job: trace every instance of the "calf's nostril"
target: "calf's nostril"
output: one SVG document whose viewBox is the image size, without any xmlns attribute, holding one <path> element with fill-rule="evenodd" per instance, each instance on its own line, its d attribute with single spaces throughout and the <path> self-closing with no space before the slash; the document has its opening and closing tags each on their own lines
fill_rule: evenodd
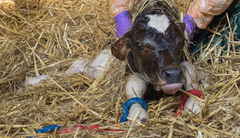
<svg viewBox="0 0 240 138">
<path fill-rule="evenodd" d="M 173 68 L 169 69 L 165 69 L 161 71 L 161 76 L 165 78 L 168 77 L 175 77 L 173 76 L 177 77 L 182 75 L 182 70 L 177 68 Z"/>
<path fill-rule="evenodd" d="M 164 77 L 169 77 L 170 75 L 167 71 L 163 70 L 161 72 L 161 76 Z"/>
<path fill-rule="evenodd" d="M 178 75 L 183 75 L 182 69 L 181 71 L 180 69 L 180 74 Z"/>
</svg>

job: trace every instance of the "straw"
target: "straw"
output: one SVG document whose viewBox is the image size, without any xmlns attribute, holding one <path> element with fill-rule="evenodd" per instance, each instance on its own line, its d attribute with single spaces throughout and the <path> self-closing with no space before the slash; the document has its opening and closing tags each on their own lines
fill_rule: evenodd
<svg viewBox="0 0 240 138">
<path fill-rule="evenodd" d="M 188 60 L 194 63 L 194 65 L 202 74 L 199 90 L 202 91 L 207 99 L 204 104 L 204 109 L 200 115 L 190 115 L 184 111 L 178 119 L 174 118 L 180 102 L 180 96 L 174 96 L 162 98 L 156 101 L 149 101 L 148 104 L 149 121 L 146 125 L 135 127 L 130 119 L 125 123 L 118 122 L 122 115 L 122 105 L 127 99 L 125 95 L 125 81 L 126 77 L 124 75 L 126 64 L 114 58 L 109 63 L 109 68 L 106 69 L 96 81 L 82 73 L 69 76 L 62 75 L 69 68 L 72 63 L 80 58 L 88 58 L 91 62 L 103 48 L 109 48 L 111 43 L 115 42 L 115 24 L 113 19 L 109 15 L 109 0 L 103 0 L 13 0 L 15 5 L 9 4 L 0 4 L 0 124 L 0 136 L 7 137 L 90 137 L 112 137 L 110 138 L 128 137 L 197 137 L 199 132 L 205 138 L 220 138 L 239 137 L 240 112 L 240 92 L 239 88 L 240 76 L 239 70 L 240 60 L 240 54 L 236 49 L 231 52 L 231 47 L 239 46 L 239 42 L 234 40 L 235 33 L 237 33 L 235 27 L 230 27 L 228 14 L 222 19 L 221 24 L 212 30 L 212 39 L 228 28 L 231 28 L 230 34 L 227 38 L 228 42 L 226 45 L 227 51 L 217 46 L 222 41 L 221 38 L 215 43 L 212 41 L 207 44 L 203 44 L 199 51 L 200 53 L 196 59 L 194 53 L 192 54 L 185 50 L 185 54 Z M 118 128 L 126 131 L 120 133 L 108 132 L 98 132 L 87 130 L 79 130 L 75 133 L 61 134 L 57 131 L 54 133 L 40 134 L 36 134 L 36 130 L 49 125 L 55 124 L 63 126 L 65 128 L 72 128 L 79 123 L 88 126 L 95 124 L 100 125 L 105 125 L 105 128 Z M 40 85 L 36 86 L 26 86 L 24 82 L 26 77 L 32 76 L 43 75 L 45 73 L 50 77 Z M 180 14 L 184 15 L 190 2 L 179 0 L 174 1 L 170 0 L 168 3 L 176 6 Z M 139 10 L 136 5 L 132 12 L 134 18 Z M 141 2 L 135 2 L 140 6 Z"/>
</svg>

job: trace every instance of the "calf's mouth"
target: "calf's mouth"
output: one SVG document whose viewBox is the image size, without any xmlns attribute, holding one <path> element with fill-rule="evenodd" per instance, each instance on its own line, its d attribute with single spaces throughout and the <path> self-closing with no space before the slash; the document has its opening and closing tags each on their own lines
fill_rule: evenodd
<svg viewBox="0 0 240 138">
<path fill-rule="evenodd" d="M 162 90 L 164 93 L 172 95 L 177 93 L 183 86 L 186 81 L 186 79 L 182 76 L 179 82 L 172 83 L 168 83 L 168 81 L 159 81 L 159 83 L 155 83 L 154 88 L 157 92 L 158 91 Z"/>
<path fill-rule="evenodd" d="M 173 84 L 169 84 L 161 86 L 161 88 L 163 92 L 171 95 L 175 94 L 182 88 L 183 84 L 184 83 L 175 83 Z"/>
</svg>

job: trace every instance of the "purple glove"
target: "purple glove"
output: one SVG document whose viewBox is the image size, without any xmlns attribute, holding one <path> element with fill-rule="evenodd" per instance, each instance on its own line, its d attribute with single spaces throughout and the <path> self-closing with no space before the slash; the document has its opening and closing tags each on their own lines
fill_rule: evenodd
<svg viewBox="0 0 240 138">
<path fill-rule="evenodd" d="M 191 15 L 186 14 L 183 19 L 183 21 L 186 25 L 186 31 L 188 35 L 189 40 L 191 43 L 191 40 L 194 35 L 195 30 L 196 26 L 194 19 L 190 16 Z"/>
<path fill-rule="evenodd" d="M 119 38 L 125 34 L 129 29 L 131 26 L 131 22 L 129 18 L 129 11 L 124 11 L 120 13 L 114 17 L 116 24 L 117 34 L 117 38 Z"/>
</svg>

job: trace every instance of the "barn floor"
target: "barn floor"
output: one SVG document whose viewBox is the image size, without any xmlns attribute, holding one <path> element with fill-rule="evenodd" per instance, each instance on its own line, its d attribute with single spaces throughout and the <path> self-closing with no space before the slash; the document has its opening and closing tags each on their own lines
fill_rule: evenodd
<svg viewBox="0 0 240 138">
<path fill-rule="evenodd" d="M 117 138 L 121 137 L 142 138 L 176 138 L 231 138 L 235 138 L 240 137 L 240 92 L 239 88 L 240 78 L 239 69 L 240 65 L 239 52 L 230 49 L 239 43 L 233 39 L 235 33 L 233 28 L 227 44 L 228 50 L 223 52 L 222 48 L 217 47 L 218 42 L 214 43 L 210 42 L 201 46 L 199 59 L 194 59 L 190 54 L 190 59 L 202 75 L 200 89 L 205 95 L 204 109 L 200 115 L 191 115 L 187 113 L 183 113 L 178 119 L 174 117 L 179 105 L 179 96 L 168 97 L 155 101 L 149 102 L 149 116 L 150 120 L 146 126 L 137 126 L 131 125 L 132 121 L 121 123 L 118 122 L 122 114 L 122 105 L 126 99 L 125 94 L 125 81 L 124 72 L 125 62 L 120 62 L 114 58 L 109 61 L 110 67 L 105 70 L 98 79 L 94 80 L 81 73 L 69 76 L 62 75 L 69 67 L 73 62 L 80 58 L 94 59 L 99 52 L 105 47 L 109 47 L 111 43 L 115 41 L 115 33 L 116 33 L 114 20 L 110 17 L 108 12 L 109 4 L 109 0 L 13 0 L 14 4 L 8 2 L 0 4 L 0 100 L 0 137 L 54 137 Z M 109 131 L 100 131 L 83 129 L 79 129 L 75 132 L 60 134 L 60 130 L 52 133 L 36 134 L 36 130 L 48 125 L 57 124 L 67 128 L 74 128 L 76 125 L 81 124 L 87 127 L 91 125 L 105 125 L 105 128 L 116 128 L 122 130 L 117 132 Z M 49 78 L 40 85 L 34 86 L 25 85 L 25 79 L 32 75 L 34 77 L 43 74 L 48 74 Z M 189 2 L 187 1 L 176 0 L 179 9 L 184 12 Z M 214 37 L 223 30 L 216 28 L 212 37 Z M 228 28 L 227 22 L 224 28 Z"/>
</svg>

